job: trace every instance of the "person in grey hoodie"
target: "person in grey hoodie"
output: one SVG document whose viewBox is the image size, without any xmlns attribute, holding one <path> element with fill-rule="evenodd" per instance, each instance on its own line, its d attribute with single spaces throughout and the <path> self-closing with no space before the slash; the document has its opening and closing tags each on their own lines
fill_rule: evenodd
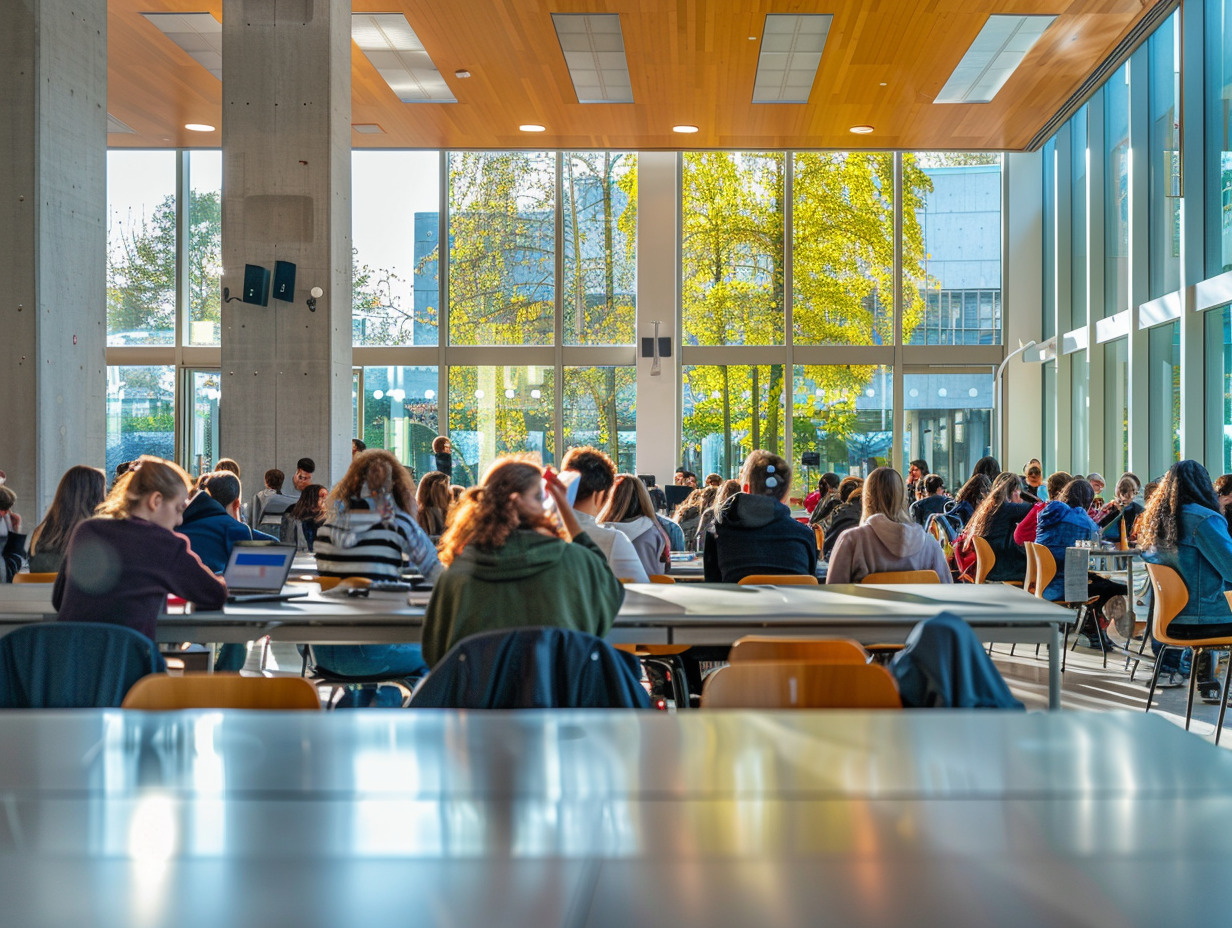
<svg viewBox="0 0 1232 928">
<path fill-rule="evenodd" d="M 935 572 L 942 583 L 951 583 L 952 579 L 944 553 L 939 543 L 911 518 L 906 507 L 906 487 L 902 476 L 892 468 L 878 467 L 870 473 L 864 485 L 861 524 L 844 532 L 834 545 L 829 561 L 826 583 L 858 583 L 868 574 L 886 571 L 930 570 Z"/>
<path fill-rule="evenodd" d="M 655 519 L 653 506 L 646 488 L 635 475 L 621 474 L 616 476 L 613 488 L 605 506 L 598 516 L 600 527 L 620 531 L 631 543 L 647 576 L 667 573 L 670 569 L 669 543 L 666 534 Z"/>
<path fill-rule="evenodd" d="M 737 583 L 744 577 L 755 574 L 771 574 L 782 575 L 815 574 L 817 563 L 816 539 L 812 530 L 792 518 L 790 510 L 783 502 L 790 490 L 792 473 L 789 463 L 774 453 L 755 449 L 747 458 L 741 472 L 742 491 L 727 498 L 714 520 L 713 530 L 705 535 L 703 558 L 705 582 Z"/>
</svg>

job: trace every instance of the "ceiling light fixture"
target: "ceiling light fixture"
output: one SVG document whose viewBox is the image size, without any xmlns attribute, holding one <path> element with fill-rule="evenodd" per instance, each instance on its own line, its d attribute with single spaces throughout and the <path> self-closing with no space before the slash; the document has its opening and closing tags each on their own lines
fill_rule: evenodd
<svg viewBox="0 0 1232 928">
<path fill-rule="evenodd" d="M 455 103 L 457 100 L 428 54 L 404 15 L 400 13 L 377 14 L 352 13 L 352 39 L 402 103 Z"/>
<path fill-rule="evenodd" d="M 696 133 L 699 131 L 697 126 L 689 125 L 676 125 L 671 128 L 673 132 L 684 134 L 689 134 Z"/>
<path fill-rule="evenodd" d="M 197 132 L 211 132 L 215 131 L 215 127 L 207 124 L 194 123 L 190 123 L 183 126 L 187 130 Z"/>
<path fill-rule="evenodd" d="M 466 79 L 471 77 L 471 71 L 464 69 L 459 69 L 454 72 L 455 77 L 459 79 Z"/>
<path fill-rule="evenodd" d="M 634 103 L 619 13 L 586 13 L 570 14 L 552 13 L 552 20 L 579 104 L 606 103 Z"/>
<path fill-rule="evenodd" d="M 523 124 L 519 126 L 520 131 L 527 132 L 541 132 L 545 131 L 545 127 L 537 124 Z"/>
<path fill-rule="evenodd" d="M 222 36 L 221 23 L 208 12 L 185 12 L 181 13 L 143 13 L 142 15 L 171 41 L 218 79 L 222 79 Z"/>
<path fill-rule="evenodd" d="M 869 134 L 874 131 L 874 127 L 870 125 L 858 125 L 850 128 L 849 131 L 854 134 Z"/>
<path fill-rule="evenodd" d="M 135 131 L 129 126 L 108 113 L 107 116 L 107 130 L 108 134 L 135 134 Z"/>
<path fill-rule="evenodd" d="M 766 14 L 752 98 L 752 103 L 807 103 L 819 66 L 832 19 L 831 14 Z"/>
<path fill-rule="evenodd" d="M 1056 20 L 1055 15 L 990 15 L 974 41 L 958 63 L 934 101 L 939 104 L 956 103 L 990 103 L 1049 26 Z"/>
</svg>

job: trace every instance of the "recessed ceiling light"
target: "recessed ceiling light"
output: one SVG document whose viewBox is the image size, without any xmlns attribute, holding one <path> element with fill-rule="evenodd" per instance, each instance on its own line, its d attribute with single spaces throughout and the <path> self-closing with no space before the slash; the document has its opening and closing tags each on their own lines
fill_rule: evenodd
<svg viewBox="0 0 1232 928">
<path fill-rule="evenodd" d="M 771 14 L 766 15 L 752 98 L 752 103 L 807 103 L 822 56 L 832 18 L 830 14 Z"/>
<path fill-rule="evenodd" d="M 880 82 L 879 86 L 883 87 L 887 86 L 887 82 Z"/>
<path fill-rule="evenodd" d="M 402 103 L 453 103 L 457 100 L 403 13 L 352 13 L 352 39 Z"/>
<path fill-rule="evenodd" d="M 1056 15 L 1017 15 L 995 14 L 988 17 L 983 27 L 957 65 L 934 101 L 939 104 L 964 103 L 988 103 L 995 97 L 1047 29 L 1056 19 Z"/>
<path fill-rule="evenodd" d="M 456 78 L 463 79 L 470 78 L 472 73 L 465 69 L 459 69 L 454 72 Z"/>
<path fill-rule="evenodd" d="M 698 132 L 698 127 L 691 125 L 676 125 L 671 128 L 673 132 L 685 134 L 690 134 Z"/>
<path fill-rule="evenodd" d="M 874 127 L 869 125 L 858 125 L 850 128 L 849 132 L 856 134 L 868 134 L 874 132 Z"/>
<path fill-rule="evenodd" d="M 545 131 L 545 127 L 537 124 L 524 124 L 519 126 L 519 129 L 524 132 L 541 132 Z"/>
<path fill-rule="evenodd" d="M 215 131 L 215 127 L 207 124 L 190 123 L 185 125 L 185 129 L 196 132 L 211 132 Z"/>
<path fill-rule="evenodd" d="M 221 81 L 222 75 L 222 23 L 207 12 L 183 12 L 179 13 L 142 13 L 144 17 L 182 50 Z"/>
<path fill-rule="evenodd" d="M 552 20 L 577 98 L 580 104 L 629 103 L 634 102 L 619 13 L 551 13 Z"/>
</svg>

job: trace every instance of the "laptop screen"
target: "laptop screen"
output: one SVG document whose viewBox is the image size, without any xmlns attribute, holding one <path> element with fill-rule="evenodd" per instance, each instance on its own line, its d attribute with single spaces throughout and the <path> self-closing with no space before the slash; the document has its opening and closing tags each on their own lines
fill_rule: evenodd
<svg viewBox="0 0 1232 928">
<path fill-rule="evenodd" d="M 280 592 L 290 572 L 296 550 L 295 546 L 265 545 L 261 546 L 236 546 L 232 550 L 224 575 L 229 590 L 233 592 L 240 591 Z"/>
</svg>

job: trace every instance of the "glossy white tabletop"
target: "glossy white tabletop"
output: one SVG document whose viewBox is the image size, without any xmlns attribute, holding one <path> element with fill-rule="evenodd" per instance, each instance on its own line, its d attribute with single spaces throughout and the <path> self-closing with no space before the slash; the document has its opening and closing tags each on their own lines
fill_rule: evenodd
<svg viewBox="0 0 1232 928">
<path fill-rule="evenodd" d="M 1136 714 L 874 713 L 424 712 L 143 714 L 101 711 L 0 713 L 0 922 L 9 928 L 37 925 L 699 925 L 1118 925 L 1225 924 L 1218 871 L 1232 863 L 1225 836 L 1232 819 L 1232 757 L 1157 717 Z"/>
</svg>

